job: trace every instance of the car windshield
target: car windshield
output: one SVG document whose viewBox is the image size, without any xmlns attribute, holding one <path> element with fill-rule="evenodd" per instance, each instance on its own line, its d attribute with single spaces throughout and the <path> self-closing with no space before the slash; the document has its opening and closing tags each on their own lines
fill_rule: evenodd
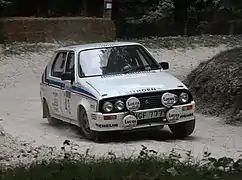
<svg viewBox="0 0 242 180">
<path fill-rule="evenodd" d="M 159 65 L 142 46 L 138 45 L 128 45 L 126 46 L 107 47 L 103 48 L 92 49 L 81 51 L 79 54 L 79 58 L 80 76 L 90 77 L 91 76 L 98 76 L 116 74 L 133 72 L 160 69 Z"/>
</svg>

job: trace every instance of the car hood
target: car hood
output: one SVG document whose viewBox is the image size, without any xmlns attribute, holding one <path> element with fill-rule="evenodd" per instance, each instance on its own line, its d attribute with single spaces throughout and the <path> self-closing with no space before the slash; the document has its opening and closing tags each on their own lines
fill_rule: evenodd
<svg viewBox="0 0 242 180">
<path fill-rule="evenodd" d="M 175 77 L 165 71 L 153 71 L 148 72 L 144 72 L 125 74 L 114 75 L 98 77 L 88 78 L 87 83 L 98 92 L 101 96 L 106 98 L 107 97 L 118 96 L 148 92 L 150 92 L 174 89 L 182 89 L 187 88 L 182 82 Z"/>
</svg>

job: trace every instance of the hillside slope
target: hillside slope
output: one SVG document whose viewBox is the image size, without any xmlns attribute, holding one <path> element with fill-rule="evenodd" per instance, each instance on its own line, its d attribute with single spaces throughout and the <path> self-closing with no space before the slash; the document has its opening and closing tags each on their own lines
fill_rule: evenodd
<svg viewBox="0 0 242 180">
<path fill-rule="evenodd" d="M 198 110 L 204 113 L 215 115 L 225 115 L 226 119 L 231 122 L 238 121 L 242 121 L 242 48 L 238 47 L 230 50 L 225 51 L 217 55 L 211 59 L 205 62 L 203 62 L 189 74 L 184 82 L 185 82 L 195 95 L 197 104 Z"/>
</svg>

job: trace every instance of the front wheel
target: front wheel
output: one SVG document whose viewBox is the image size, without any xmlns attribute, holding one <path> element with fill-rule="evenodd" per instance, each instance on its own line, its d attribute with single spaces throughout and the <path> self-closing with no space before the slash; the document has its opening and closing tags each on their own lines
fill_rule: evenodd
<svg viewBox="0 0 242 180">
<path fill-rule="evenodd" d="M 82 132 L 84 137 L 89 140 L 98 142 L 102 142 L 101 133 L 99 132 L 94 131 L 90 129 L 88 117 L 86 112 L 84 108 L 82 108 L 80 109 L 79 118 L 79 124 L 81 131 Z"/>
<path fill-rule="evenodd" d="M 175 137 L 179 138 L 183 138 L 188 136 L 192 134 L 195 128 L 195 120 L 193 120 L 189 121 L 175 124 L 170 124 L 169 127 L 170 131 L 171 130 Z"/>
</svg>

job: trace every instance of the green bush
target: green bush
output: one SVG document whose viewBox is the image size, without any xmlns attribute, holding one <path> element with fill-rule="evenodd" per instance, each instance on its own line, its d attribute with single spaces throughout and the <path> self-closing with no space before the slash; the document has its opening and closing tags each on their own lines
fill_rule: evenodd
<svg viewBox="0 0 242 180">
<path fill-rule="evenodd" d="M 132 158 L 124 158 L 120 159 L 110 152 L 108 157 L 96 159 L 90 156 L 81 156 L 79 160 L 73 160 L 71 154 L 67 153 L 65 154 L 65 158 L 61 160 L 54 160 L 50 163 L 43 162 L 34 164 L 27 168 L 25 167 L 19 167 L 12 169 L 2 169 L 0 172 L 0 179 L 9 180 L 40 180 L 45 179 L 52 180 L 65 180 L 70 179 L 74 180 L 85 179 L 106 179 L 113 180 L 111 179 L 138 180 L 140 179 L 145 180 L 154 180 L 158 179 L 173 180 L 179 179 L 180 180 L 211 180 L 215 179 L 228 180 L 226 179 L 240 180 L 242 176 L 242 160 L 235 161 L 229 158 L 223 158 L 217 159 L 210 157 L 210 154 L 206 153 L 204 155 L 204 159 L 199 162 L 194 162 L 190 152 L 188 152 L 186 160 L 181 161 L 180 156 L 173 151 L 167 156 L 162 157 L 157 155 L 157 153 L 153 150 L 148 150 L 144 145 L 138 157 Z"/>
</svg>

